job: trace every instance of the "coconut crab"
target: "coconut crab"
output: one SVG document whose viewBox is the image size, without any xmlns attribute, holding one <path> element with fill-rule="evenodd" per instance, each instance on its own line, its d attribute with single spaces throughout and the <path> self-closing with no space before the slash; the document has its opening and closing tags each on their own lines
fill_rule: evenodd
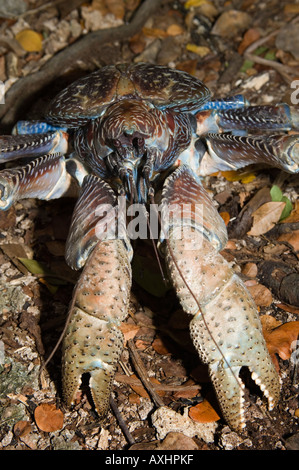
<svg viewBox="0 0 299 470">
<path fill-rule="evenodd" d="M 90 374 L 90 387 L 96 409 L 100 416 L 106 413 L 116 366 L 124 345 L 120 325 L 127 315 L 131 283 L 131 268 L 132 250 L 130 240 L 135 234 L 128 225 L 126 206 L 139 205 L 138 210 L 144 213 L 143 225 L 148 226 L 146 207 L 159 205 L 160 240 L 172 282 L 184 310 L 193 317 L 190 323 L 190 334 L 201 358 L 208 366 L 224 417 L 233 429 L 240 431 L 245 424 L 243 405 L 243 384 L 239 376 L 240 367 L 246 366 L 268 400 L 269 407 L 273 408 L 280 398 L 280 380 L 268 352 L 262 333 L 257 309 L 245 286 L 219 252 L 226 245 L 227 237 L 225 225 L 201 183 L 200 177 L 216 170 L 237 169 L 250 164 L 264 163 L 289 172 L 299 172 L 299 135 L 287 135 L 285 131 L 299 128 L 299 114 L 285 104 L 274 106 L 250 106 L 241 96 L 212 102 L 209 91 L 203 83 L 186 73 L 165 67 L 146 64 L 120 65 L 105 67 L 70 85 L 52 101 L 46 114 L 46 122 L 18 122 L 12 136 L 1 136 L 1 163 L 21 158 L 30 159 L 26 166 L 0 171 L 0 208 L 5 211 L 18 199 L 33 197 L 48 200 L 68 195 L 74 178 L 80 188 L 79 197 L 75 207 L 66 246 L 66 261 L 74 270 L 84 268 L 74 291 L 66 333 L 63 342 L 63 391 L 67 405 L 73 405 L 84 373 Z M 258 130 L 283 132 L 275 135 L 253 135 Z M 72 140 L 72 151 L 68 150 L 68 137 Z"/>
</svg>

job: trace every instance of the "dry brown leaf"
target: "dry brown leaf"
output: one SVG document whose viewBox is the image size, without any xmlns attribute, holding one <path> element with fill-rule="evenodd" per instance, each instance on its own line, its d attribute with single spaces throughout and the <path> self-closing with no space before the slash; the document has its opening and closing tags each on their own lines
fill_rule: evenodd
<svg viewBox="0 0 299 470">
<path fill-rule="evenodd" d="M 273 300 L 271 292 L 268 288 L 261 284 L 249 285 L 246 282 L 246 286 L 253 298 L 257 306 L 263 307 L 270 306 Z"/>
<path fill-rule="evenodd" d="M 14 426 L 14 435 L 17 437 L 23 437 L 29 434 L 32 430 L 32 426 L 30 422 L 25 420 L 19 420 Z"/>
<path fill-rule="evenodd" d="M 206 399 L 205 398 L 202 402 L 195 406 L 190 408 L 189 411 L 189 417 L 192 419 L 197 422 L 204 423 L 218 421 L 220 418 L 216 411 L 214 409 Z"/>
<path fill-rule="evenodd" d="M 140 385 L 130 384 L 130 386 L 134 391 L 136 393 L 140 396 L 144 398 L 150 398 L 149 395 L 146 390 L 143 386 L 141 382 Z M 160 384 L 160 382 L 156 379 L 154 377 L 150 377 L 149 379 L 152 384 Z M 157 390 L 156 393 L 161 396 L 163 396 L 165 395 L 165 391 L 159 390 Z M 136 375 L 134 374 L 130 377 L 137 379 Z"/>
<path fill-rule="evenodd" d="M 279 220 L 283 210 L 285 206 L 285 202 L 280 202 L 273 201 L 265 203 L 261 206 L 252 214 L 253 218 L 253 224 L 251 230 L 246 234 L 253 236 L 258 236 L 263 234 L 269 231 Z"/>
<path fill-rule="evenodd" d="M 34 412 L 35 421 L 39 429 L 45 432 L 52 432 L 57 431 L 62 429 L 63 425 L 64 416 L 61 410 L 56 408 L 55 404 L 45 404 L 38 405 Z"/>
<path fill-rule="evenodd" d="M 242 274 L 251 278 L 255 278 L 257 275 L 258 271 L 257 266 L 256 264 L 252 262 L 249 262 L 245 264 L 242 269 Z"/>
<path fill-rule="evenodd" d="M 134 324 L 126 323 L 122 323 L 120 327 L 121 330 L 124 336 L 124 341 L 125 343 L 129 340 L 134 338 L 135 337 L 137 332 L 139 331 L 140 327 Z"/>
<path fill-rule="evenodd" d="M 288 312 L 289 312 L 299 315 L 299 307 L 297 307 L 287 304 L 277 304 L 277 308 L 278 307 Z"/>
<path fill-rule="evenodd" d="M 26 29 L 16 34 L 15 38 L 26 52 L 40 52 L 42 49 L 42 38 L 41 34 L 29 29 Z"/>
<path fill-rule="evenodd" d="M 296 230 L 291 232 L 282 234 L 278 237 L 278 241 L 285 241 L 289 243 L 293 247 L 295 251 L 299 251 L 299 230 Z"/>
<path fill-rule="evenodd" d="M 260 37 L 260 33 L 259 30 L 252 28 L 251 28 L 247 30 L 243 37 L 243 39 L 238 48 L 238 52 L 241 56 L 243 53 L 247 48 L 248 47 Z"/>
<path fill-rule="evenodd" d="M 290 358 L 293 351 L 294 345 L 297 340 L 299 333 L 299 321 L 293 321 L 277 326 L 272 327 L 276 323 L 268 319 L 263 317 L 269 317 L 269 314 L 261 317 L 262 324 L 263 328 L 263 334 L 265 338 L 270 355 L 277 370 L 279 371 L 279 366 L 276 354 L 282 359 L 286 360 Z"/>
</svg>

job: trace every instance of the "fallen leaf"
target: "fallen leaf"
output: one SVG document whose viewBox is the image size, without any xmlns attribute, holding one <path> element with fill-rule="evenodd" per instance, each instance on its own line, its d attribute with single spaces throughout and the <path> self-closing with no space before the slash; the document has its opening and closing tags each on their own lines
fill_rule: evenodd
<svg viewBox="0 0 299 470">
<path fill-rule="evenodd" d="M 271 322 L 268 318 L 264 319 L 264 317 L 269 317 L 269 315 L 261 316 L 261 320 L 263 328 L 263 334 L 265 338 L 270 355 L 277 370 L 279 371 L 279 366 L 276 354 L 282 359 L 285 360 L 290 359 L 295 347 L 299 333 L 299 321 L 292 321 L 273 328 L 271 326 Z"/>
<path fill-rule="evenodd" d="M 258 236 L 263 234 L 267 232 L 272 228 L 273 228 L 280 218 L 283 210 L 285 206 L 285 202 L 278 202 L 273 201 L 265 203 L 261 206 L 252 214 L 253 218 L 253 224 L 251 230 L 246 234 L 253 236 Z"/>
<path fill-rule="evenodd" d="M 260 284 L 253 285 L 251 286 L 247 284 L 247 288 L 252 296 L 257 306 L 263 307 L 270 306 L 273 300 L 271 292 L 268 288 Z"/>
<path fill-rule="evenodd" d="M 290 200 L 285 196 L 283 194 L 281 190 L 277 185 L 273 185 L 270 191 L 270 196 L 271 194 L 272 201 L 279 202 L 285 202 L 285 206 L 283 210 L 279 220 L 285 219 L 286 218 L 291 214 L 293 207 L 293 206 Z"/>
<path fill-rule="evenodd" d="M 189 43 L 186 45 L 186 49 L 191 52 L 192 52 L 201 57 L 204 57 L 210 53 L 212 51 L 206 46 L 199 46 L 195 44 Z"/>
<path fill-rule="evenodd" d="M 288 242 L 292 246 L 295 251 L 299 251 L 299 230 L 295 230 L 295 231 L 283 234 L 278 237 L 278 241 L 284 241 Z"/>
<path fill-rule="evenodd" d="M 292 223 L 299 222 L 299 200 L 297 201 L 295 201 L 293 209 L 288 217 L 284 218 L 282 221 L 282 223 Z"/>
<path fill-rule="evenodd" d="M 144 398 L 150 398 L 148 393 L 142 384 L 141 382 L 140 385 L 130 384 L 130 386 L 134 391 L 136 393 L 140 396 Z M 150 377 L 149 379 L 152 384 L 160 384 L 160 382 L 156 379 L 154 377 Z M 156 393 L 160 395 L 160 396 L 164 396 L 165 395 L 165 391 L 161 390 L 156 390 Z M 134 374 L 129 377 L 136 379 L 137 379 L 137 376 Z"/>
<path fill-rule="evenodd" d="M 18 439 L 18 437 L 22 437 L 28 435 L 32 430 L 32 426 L 30 422 L 25 420 L 19 420 L 14 426 L 14 434 Z"/>
<path fill-rule="evenodd" d="M 277 306 L 285 311 L 293 313 L 299 315 L 299 307 L 297 307 L 287 304 L 277 304 Z"/>
<path fill-rule="evenodd" d="M 216 411 L 214 409 L 206 399 L 203 400 L 203 401 L 195 406 L 190 408 L 189 411 L 189 417 L 195 421 L 197 422 L 204 423 L 218 421 L 220 418 Z"/>
<path fill-rule="evenodd" d="M 256 264 L 252 262 L 249 262 L 245 264 L 242 269 L 242 274 L 247 276 L 251 278 L 255 278 L 257 275 L 258 271 L 257 266 Z"/>
<path fill-rule="evenodd" d="M 56 408 L 55 404 L 41 404 L 35 408 L 34 415 L 35 421 L 39 429 L 45 432 L 52 432 L 57 431 L 62 429 L 63 425 L 64 416 L 61 410 Z"/>
<path fill-rule="evenodd" d="M 245 33 L 243 37 L 243 39 L 238 48 L 238 52 L 241 56 L 243 53 L 247 48 L 248 47 L 260 37 L 260 33 L 259 30 L 253 28 L 249 28 Z"/>
<path fill-rule="evenodd" d="M 15 38 L 26 52 L 40 52 L 42 49 L 42 38 L 41 34 L 29 29 L 26 29 L 16 34 Z"/>
<path fill-rule="evenodd" d="M 137 332 L 139 331 L 140 327 L 134 324 L 124 323 L 122 323 L 120 327 L 121 330 L 124 336 L 124 341 L 125 343 L 129 340 L 134 338 L 135 337 Z"/>
<path fill-rule="evenodd" d="M 240 181 L 245 184 L 250 182 L 254 180 L 256 178 L 256 174 L 255 173 L 242 170 L 233 170 L 229 171 L 221 171 L 220 174 L 228 181 L 232 182 L 236 181 Z"/>
<path fill-rule="evenodd" d="M 230 214 L 227 212 L 220 212 L 219 214 L 222 218 L 224 221 L 226 226 L 227 226 L 230 220 Z"/>
<path fill-rule="evenodd" d="M 202 5 L 208 3 L 206 4 L 212 3 L 207 0 L 187 0 L 184 6 L 185 9 L 189 9 L 193 7 L 198 7 Z"/>
</svg>

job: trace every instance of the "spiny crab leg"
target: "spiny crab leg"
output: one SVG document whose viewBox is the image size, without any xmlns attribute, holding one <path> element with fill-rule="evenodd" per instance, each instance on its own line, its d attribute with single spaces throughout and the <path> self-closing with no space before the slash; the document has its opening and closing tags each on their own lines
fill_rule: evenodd
<svg viewBox="0 0 299 470">
<path fill-rule="evenodd" d="M 123 348 L 123 336 L 119 326 L 127 315 L 128 304 L 131 285 L 131 256 L 128 248 L 129 242 L 122 239 L 98 239 L 97 225 L 101 223 L 103 215 L 97 215 L 97 208 L 104 204 L 113 207 L 116 203 L 114 194 L 107 184 L 99 178 L 94 176 L 87 176 L 84 180 L 82 191 L 75 208 L 69 237 L 67 241 L 66 256 L 67 261 L 72 268 L 78 269 L 85 264 L 83 271 L 76 285 L 70 309 L 70 316 L 63 342 L 63 393 L 68 406 L 74 405 L 83 374 L 90 374 L 90 388 L 96 410 L 101 417 L 107 412 L 112 383 L 118 361 Z M 111 212 L 115 214 L 113 208 Z"/>
<path fill-rule="evenodd" d="M 58 198 L 68 193 L 71 185 L 71 177 L 67 171 L 64 156 L 54 154 L 43 156 L 32 161 L 25 166 L 19 168 L 3 170 L 0 173 L 0 210 L 6 210 L 15 202 L 20 199 L 29 198 L 37 198 L 46 200 Z"/>
<path fill-rule="evenodd" d="M 41 156 L 47 154 L 66 154 L 68 143 L 68 135 L 64 132 L 60 130 L 50 132 L 32 135 L 18 135 L 0 136 L 0 163 L 4 163 L 15 160 L 20 158 L 35 157 Z"/>
<path fill-rule="evenodd" d="M 166 179 L 162 195 L 162 224 L 164 224 L 164 235 L 169 238 L 166 247 L 166 259 L 172 281 L 184 310 L 193 316 L 190 325 L 191 336 L 202 361 L 208 364 L 210 373 L 224 417 L 233 429 L 240 431 L 245 425 L 243 401 L 243 385 L 239 377 L 240 367 L 247 366 L 251 372 L 253 380 L 258 384 L 267 398 L 270 409 L 278 402 L 280 391 L 280 380 L 268 352 L 263 336 L 258 312 L 253 300 L 242 282 L 226 261 L 218 252 L 223 241 L 223 223 L 211 201 L 207 204 L 209 197 L 201 185 L 186 166 L 182 166 Z M 206 222 L 213 222 L 218 236 L 209 238 L 208 234 L 213 227 L 205 228 Z M 173 217 L 170 223 L 167 217 L 167 208 L 170 204 L 173 209 Z M 187 205 L 184 214 L 183 224 L 181 227 L 181 208 Z M 203 213 L 202 226 L 200 226 L 199 213 Z M 195 213 L 198 203 L 203 212 Z"/>
<path fill-rule="evenodd" d="M 207 133 L 220 133 L 230 131 L 239 131 L 246 135 L 248 130 L 257 130 L 286 131 L 294 129 L 299 129 L 299 112 L 295 107 L 291 107 L 286 104 L 281 104 L 274 106 L 266 105 L 254 106 L 246 106 L 237 108 L 221 109 L 216 109 L 203 111 L 199 111 L 196 115 L 197 127 L 196 135 L 203 135 Z"/>
<path fill-rule="evenodd" d="M 264 165 L 278 168 L 291 173 L 297 173 L 299 170 L 299 135 L 281 135 L 259 136 L 240 136 L 228 134 L 207 134 L 206 141 L 209 152 L 204 153 L 201 163 L 200 172 L 202 176 L 212 173 L 214 171 L 236 170 L 252 164 L 259 165 Z"/>
</svg>

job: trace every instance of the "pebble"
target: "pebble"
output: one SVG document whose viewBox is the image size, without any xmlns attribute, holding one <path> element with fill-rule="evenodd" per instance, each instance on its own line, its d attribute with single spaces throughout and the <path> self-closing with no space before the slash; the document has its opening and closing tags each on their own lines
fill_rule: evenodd
<svg viewBox="0 0 299 470">
<path fill-rule="evenodd" d="M 253 89 L 257 91 L 259 91 L 265 84 L 269 82 L 270 78 L 270 76 L 268 72 L 266 72 L 257 76 L 252 77 L 241 86 L 245 89 Z"/>
<path fill-rule="evenodd" d="M 211 32 L 212 34 L 228 38 L 234 38 L 238 35 L 245 31 L 250 26 L 251 20 L 251 16 L 245 12 L 240 11 L 236 10 L 230 10 L 221 14 L 214 25 Z"/>
<path fill-rule="evenodd" d="M 14 18 L 19 15 L 23 14 L 27 9 L 27 2 L 23 0 L 2 0 L 0 3 L 0 15 L 1 17 L 10 18 Z"/>
</svg>

